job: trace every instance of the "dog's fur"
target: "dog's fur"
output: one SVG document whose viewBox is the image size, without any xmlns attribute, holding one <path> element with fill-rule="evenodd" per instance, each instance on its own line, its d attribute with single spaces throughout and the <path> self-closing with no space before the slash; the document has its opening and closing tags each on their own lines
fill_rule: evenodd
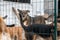
<svg viewBox="0 0 60 40">
<path fill-rule="evenodd" d="M 2 17 L 0 17 L 0 27 L 3 27 L 0 29 L 0 33 L 1 32 L 3 31 L 1 29 L 5 30 L 4 31 L 4 32 L 9 33 L 11 38 L 13 39 L 18 38 L 15 40 L 22 40 L 22 38 L 23 28 L 21 26 L 9 27 L 6 26 L 5 22 L 4 22 Z M 2 25 L 3 26 L 1 26 L 1 25 Z"/>
</svg>

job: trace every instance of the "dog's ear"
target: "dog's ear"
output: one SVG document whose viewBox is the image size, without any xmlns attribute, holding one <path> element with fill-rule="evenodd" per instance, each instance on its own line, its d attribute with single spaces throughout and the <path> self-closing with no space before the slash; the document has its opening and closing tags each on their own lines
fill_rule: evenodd
<svg viewBox="0 0 60 40">
<path fill-rule="evenodd" d="M 7 18 L 7 14 L 5 17 L 2 18 L 5 19 Z"/>
<path fill-rule="evenodd" d="M 26 10 L 26 12 L 31 12 L 28 10 Z"/>
<path fill-rule="evenodd" d="M 17 9 L 19 13 L 22 13 L 22 10 Z"/>
</svg>

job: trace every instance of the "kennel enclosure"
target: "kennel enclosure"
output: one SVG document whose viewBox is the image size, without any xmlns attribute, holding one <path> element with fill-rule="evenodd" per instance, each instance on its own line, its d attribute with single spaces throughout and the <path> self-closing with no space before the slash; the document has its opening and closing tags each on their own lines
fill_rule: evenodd
<svg viewBox="0 0 60 40">
<path fill-rule="evenodd" d="M 58 0 L 0 0 L 0 13 L 1 11 L 0 16 L 3 16 L 8 15 L 8 17 L 5 21 L 5 23 L 11 25 L 9 24 L 13 24 L 20 25 L 19 21 L 16 16 L 15 17 L 13 10 L 12 12 L 12 7 L 15 7 L 16 9 L 25 10 L 29 10 L 31 12 L 27 14 L 30 14 L 28 15 L 32 17 L 39 16 L 44 16 L 44 14 L 48 13 L 47 14 L 49 15 L 54 14 L 54 18 L 53 16 L 54 20 L 54 25 L 55 23 L 54 31 L 54 40 L 56 40 L 57 32 L 56 34 L 57 30 L 57 26 L 56 22 L 57 23 L 56 19 L 58 15 L 59 15 L 57 11 L 58 11 L 58 6 L 57 8 L 58 4 L 57 6 L 58 2 Z M 47 16 L 45 16 L 45 17 L 46 17 Z M 31 20 L 32 22 L 32 19 Z M 50 21 L 49 20 L 49 22 L 50 22 Z"/>
</svg>

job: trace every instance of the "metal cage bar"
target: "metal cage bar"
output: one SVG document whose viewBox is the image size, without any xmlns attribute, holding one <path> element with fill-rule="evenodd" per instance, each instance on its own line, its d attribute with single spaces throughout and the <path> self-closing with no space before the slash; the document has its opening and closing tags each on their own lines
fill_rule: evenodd
<svg viewBox="0 0 60 40">
<path fill-rule="evenodd" d="M 54 40 L 57 40 L 57 21 L 56 18 L 57 20 L 56 9 L 56 2 L 58 1 L 54 0 L 54 33 L 55 37 L 54 35 Z"/>
</svg>

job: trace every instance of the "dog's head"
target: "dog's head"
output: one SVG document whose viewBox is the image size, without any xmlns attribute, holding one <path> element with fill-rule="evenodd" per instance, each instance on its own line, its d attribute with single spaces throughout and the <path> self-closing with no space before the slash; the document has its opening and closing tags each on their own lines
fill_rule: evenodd
<svg viewBox="0 0 60 40">
<path fill-rule="evenodd" d="M 54 22 L 54 15 L 52 14 L 48 16 L 47 20 L 45 20 L 46 24 L 50 24 Z"/>
<path fill-rule="evenodd" d="M 23 15 L 22 16 L 24 25 L 27 25 L 25 26 L 29 25 L 28 20 L 29 20 L 28 16 L 29 18 L 28 12 L 31 12 L 28 10 L 20 10 L 18 9 L 19 14 Z"/>
<path fill-rule="evenodd" d="M 28 12 L 31 12 L 28 10 L 20 10 L 18 9 L 20 15 L 21 13 L 23 20 L 26 20 L 28 16 Z"/>
</svg>

